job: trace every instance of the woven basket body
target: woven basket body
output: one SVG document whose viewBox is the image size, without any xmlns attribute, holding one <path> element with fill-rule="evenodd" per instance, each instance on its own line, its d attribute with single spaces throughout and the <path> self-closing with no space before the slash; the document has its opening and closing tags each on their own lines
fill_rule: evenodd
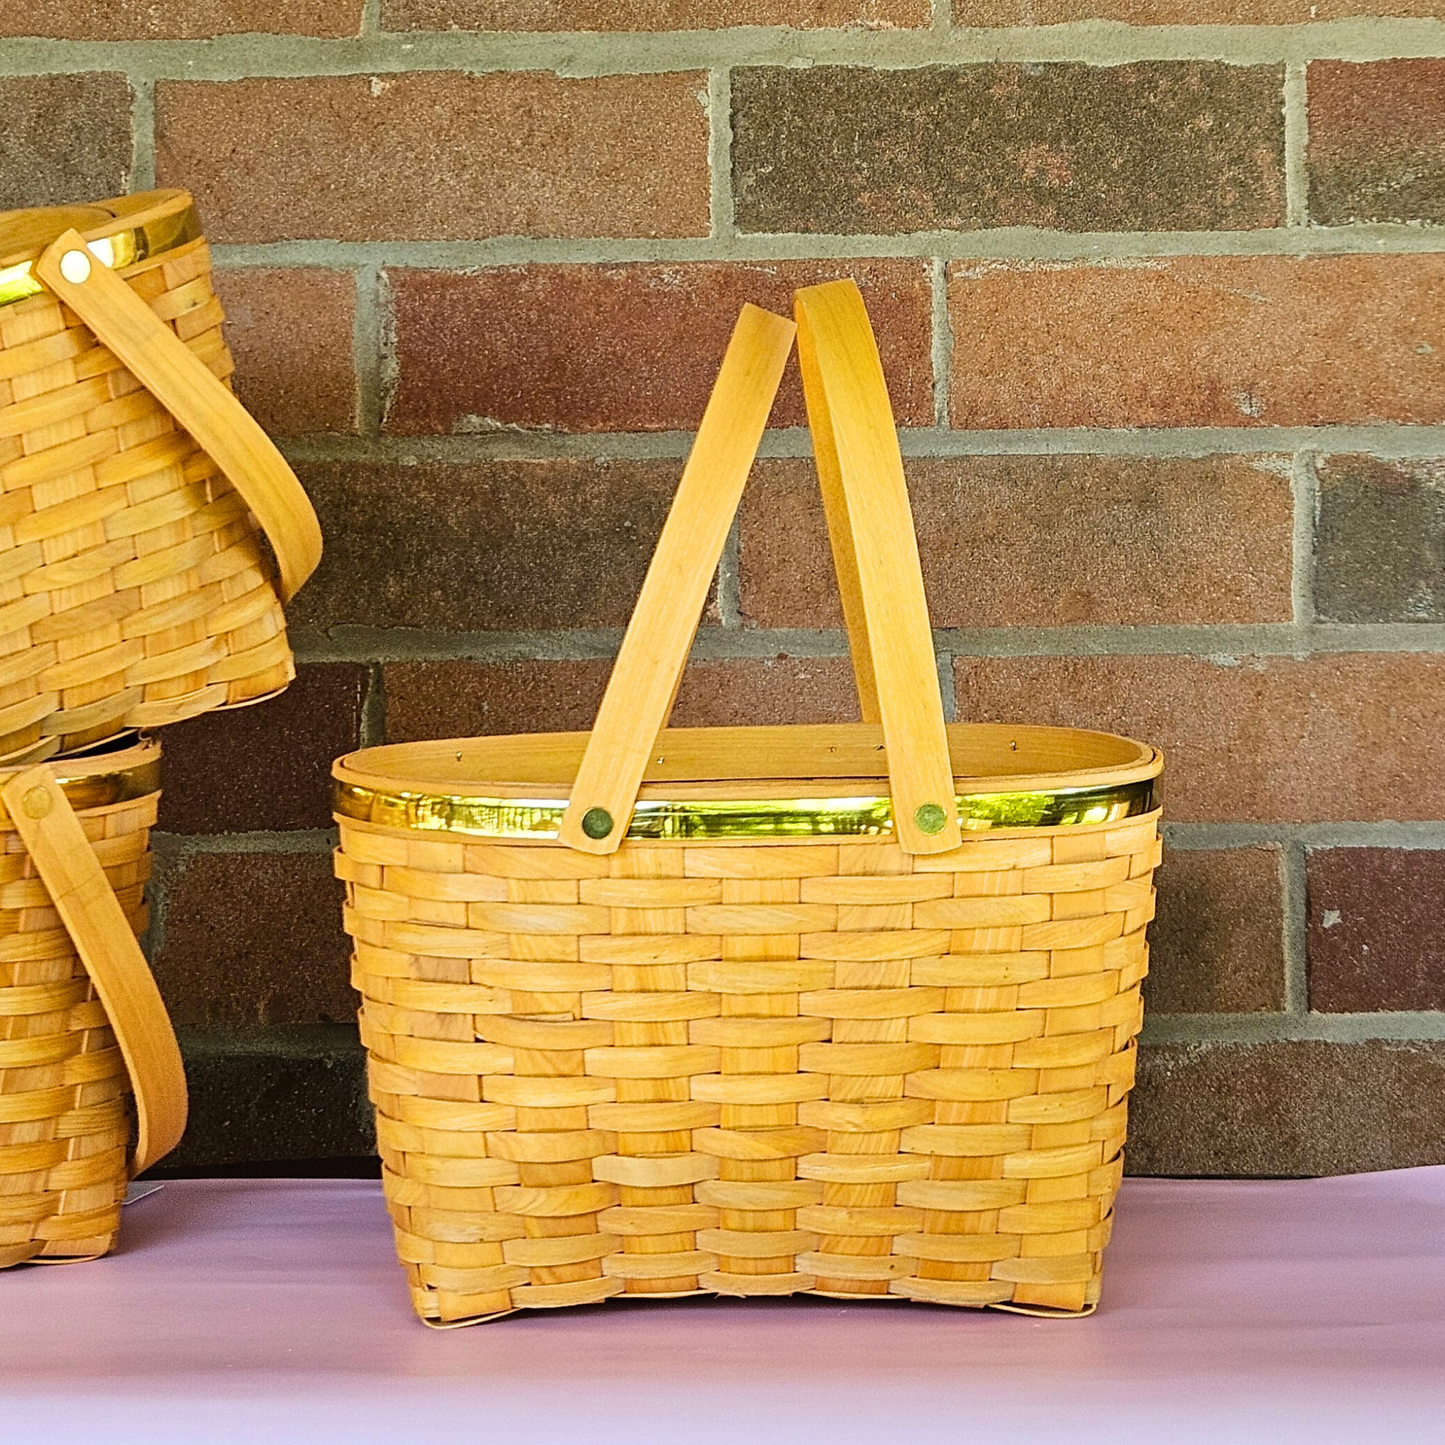
<svg viewBox="0 0 1445 1445">
<path fill-rule="evenodd" d="M 85 746 L 132 728 L 158 725 L 274 694 L 295 675 L 272 561 L 251 511 L 212 459 L 163 405 L 73 311 L 34 279 L 34 259 L 67 226 L 103 237 L 90 246 L 110 257 L 130 288 L 216 378 L 228 379 L 233 365 L 221 334 L 222 310 L 212 290 L 208 252 L 184 194 L 174 191 L 73 210 L 0 214 L 0 739 L 0 760 L 35 759 Z"/>
<path fill-rule="evenodd" d="M 131 1082 L 106 1011 L 10 817 L 0 814 L 0 1141 L 0 1268 L 33 1259 L 59 1260 L 101 1256 L 113 1247 L 128 1174 Z M 143 888 L 150 873 L 149 830 L 157 816 L 159 747 L 145 743 L 105 757 L 72 761 L 61 769 L 62 786 L 135 935 L 146 927 Z"/>
<path fill-rule="evenodd" d="M 340 854 L 386 1193 L 418 1312 L 436 1322 L 634 1294 L 832 1294 L 1083 1310 L 1095 1301 L 1121 1163 L 1159 843 L 1147 789 L 1100 794 L 1094 806 L 1113 821 L 990 831 L 941 856 L 909 856 L 885 836 L 780 843 L 637 840 L 606 856 L 434 827 L 440 816 L 414 801 L 438 785 L 424 755 L 383 760 L 356 754 L 341 775 L 417 773 L 343 792 Z M 1147 778 L 1158 761 L 1145 749 L 1130 772 Z"/>
</svg>

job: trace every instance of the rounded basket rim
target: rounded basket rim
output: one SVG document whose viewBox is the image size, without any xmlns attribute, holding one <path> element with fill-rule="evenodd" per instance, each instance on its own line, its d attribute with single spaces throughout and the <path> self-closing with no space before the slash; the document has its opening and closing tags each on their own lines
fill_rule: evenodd
<svg viewBox="0 0 1445 1445">
<path fill-rule="evenodd" d="M 775 841 L 886 836 L 894 832 L 881 728 L 862 724 L 667 730 L 658 742 L 627 835 L 628 839 Z M 341 757 L 333 767 L 336 818 L 405 830 L 541 842 L 554 841 L 570 794 L 570 779 L 587 741 L 586 733 L 554 733 L 393 744 L 363 749 Z M 961 827 L 967 832 L 1106 824 L 1149 813 L 1155 808 L 1154 783 L 1164 764 L 1158 748 L 1116 735 L 1075 729 L 998 724 L 951 724 L 948 729 Z"/>
<path fill-rule="evenodd" d="M 111 198 L 79 206 L 42 207 L 0 213 L 0 309 L 38 294 L 45 288 L 33 272 L 33 264 L 53 240 L 76 223 L 90 218 L 92 224 L 77 226 L 93 254 L 105 265 L 120 272 L 199 239 L 202 233 L 190 194 L 184 190 L 164 189 Z M 47 216 L 53 224 L 42 224 Z"/>
<path fill-rule="evenodd" d="M 156 738 L 142 737 L 125 747 L 84 756 L 51 758 L 46 762 L 72 807 L 79 811 L 122 804 L 159 792 L 161 785 L 161 744 Z M 0 765 L 0 783 L 36 765 L 32 763 Z M 4 806 L 0 804 L 0 817 L 4 817 Z"/>
</svg>

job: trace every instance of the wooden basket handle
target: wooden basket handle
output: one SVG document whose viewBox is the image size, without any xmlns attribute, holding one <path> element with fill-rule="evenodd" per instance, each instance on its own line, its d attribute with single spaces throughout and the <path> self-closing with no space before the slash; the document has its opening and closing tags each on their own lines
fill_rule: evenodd
<svg viewBox="0 0 1445 1445">
<path fill-rule="evenodd" d="M 309 498 L 280 452 L 243 406 L 117 273 L 95 259 L 80 234 L 70 229 L 57 238 L 35 263 L 35 273 L 137 377 L 219 467 L 254 514 L 274 550 L 279 567 L 281 600 L 289 601 L 316 568 L 323 548 L 320 528 Z"/>
<path fill-rule="evenodd" d="M 187 1089 L 180 1051 L 159 990 L 124 913 L 69 802 L 51 769 L 43 764 L 12 776 L 0 789 L 6 810 L 25 844 L 103 1004 L 132 1081 L 139 1133 L 130 1172 L 137 1174 L 171 1151 L 181 1139 L 187 1116 Z"/>
<path fill-rule="evenodd" d="M 896 838 L 906 852 L 931 853 L 957 849 L 961 840 L 936 659 L 914 527 L 894 419 L 876 342 L 860 291 L 851 277 L 795 292 L 800 369 L 863 721 L 881 721 L 888 763 Z"/>
<path fill-rule="evenodd" d="M 809 338 L 800 349 L 832 544 L 844 596 L 863 718 L 883 721 L 898 841 L 910 853 L 956 849 L 960 840 L 952 777 L 921 573 L 893 422 L 877 351 L 857 286 L 848 280 L 798 292 L 797 315 Z M 627 830 L 651 751 L 670 714 L 707 592 L 771 407 L 796 328 L 785 320 L 747 305 L 735 330 L 606 690 L 559 832 L 560 839 L 580 851 L 615 852 Z"/>
</svg>

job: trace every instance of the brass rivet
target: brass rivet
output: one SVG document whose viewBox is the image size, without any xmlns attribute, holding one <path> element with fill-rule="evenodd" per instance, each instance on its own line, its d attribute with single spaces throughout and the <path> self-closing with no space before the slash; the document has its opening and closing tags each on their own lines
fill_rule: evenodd
<svg viewBox="0 0 1445 1445">
<path fill-rule="evenodd" d="M 23 796 L 22 806 L 27 816 L 37 820 L 44 817 L 53 809 L 53 799 L 49 790 L 43 786 L 37 786 L 28 790 Z"/>
<path fill-rule="evenodd" d="M 613 817 L 605 808 L 593 807 L 585 813 L 582 820 L 582 829 L 585 835 L 594 840 L 604 839 L 612 832 L 614 825 Z"/>
<path fill-rule="evenodd" d="M 947 821 L 947 815 L 943 807 L 936 803 L 931 802 L 920 805 L 915 811 L 914 820 L 915 824 L 920 831 L 929 835 L 935 835 L 942 831 Z"/>
<path fill-rule="evenodd" d="M 63 254 L 60 261 L 60 271 L 63 278 L 69 283 L 79 285 L 88 280 L 91 272 L 91 261 L 88 253 L 82 250 L 72 250 Z"/>
</svg>

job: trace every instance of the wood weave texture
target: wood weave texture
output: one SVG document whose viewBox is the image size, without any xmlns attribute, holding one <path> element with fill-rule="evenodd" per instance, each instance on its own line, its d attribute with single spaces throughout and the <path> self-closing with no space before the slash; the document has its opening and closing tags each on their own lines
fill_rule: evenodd
<svg viewBox="0 0 1445 1445">
<path fill-rule="evenodd" d="M 92 1258 L 113 1248 L 127 1179 L 130 1082 L 104 1010 L 23 844 L 7 819 L 0 823 L 0 1136 L 0 1268 L 33 1259 Z M 154 824 L 159 793 L 136 800 L 77 813 L 134 932 L 143 933 L 148 919 L 143 893 L 150 872 L 149 829 Z"/>
<path fill-rule="evenodd" d="M 1033 830 L 967 840 L 957 852 L 911 857 L 889 841 L 693 845 L 628 843 L 602 858 L 554 846 L 469 842 L 340 819 L 343 878 L 387 1200 L 418 1313 L 438 1324 L 627 1295 L 811 1293 L 1079 1311 L 1095 1303 L 1122 1160 L 1159 844 L 1154 814 L 1112 825 Z"/>
<path fill-rule="evenodd" d="M 57 298 L 45 293 L 0 309 L 0 760 L 37 760 L 111 737 L 126 729 L 168 724 L 216 707 L 255 701 L 284 687 L 295 674 L 269 553 L 250 512 L 213 463 L 114 355 Z M 212 287 L 205 241 L 196 241 L 126 271 L 127 281 L 219 379 L 227 380 L 234 366 L 220 333 L 223 314 Z"/>
</svg>

